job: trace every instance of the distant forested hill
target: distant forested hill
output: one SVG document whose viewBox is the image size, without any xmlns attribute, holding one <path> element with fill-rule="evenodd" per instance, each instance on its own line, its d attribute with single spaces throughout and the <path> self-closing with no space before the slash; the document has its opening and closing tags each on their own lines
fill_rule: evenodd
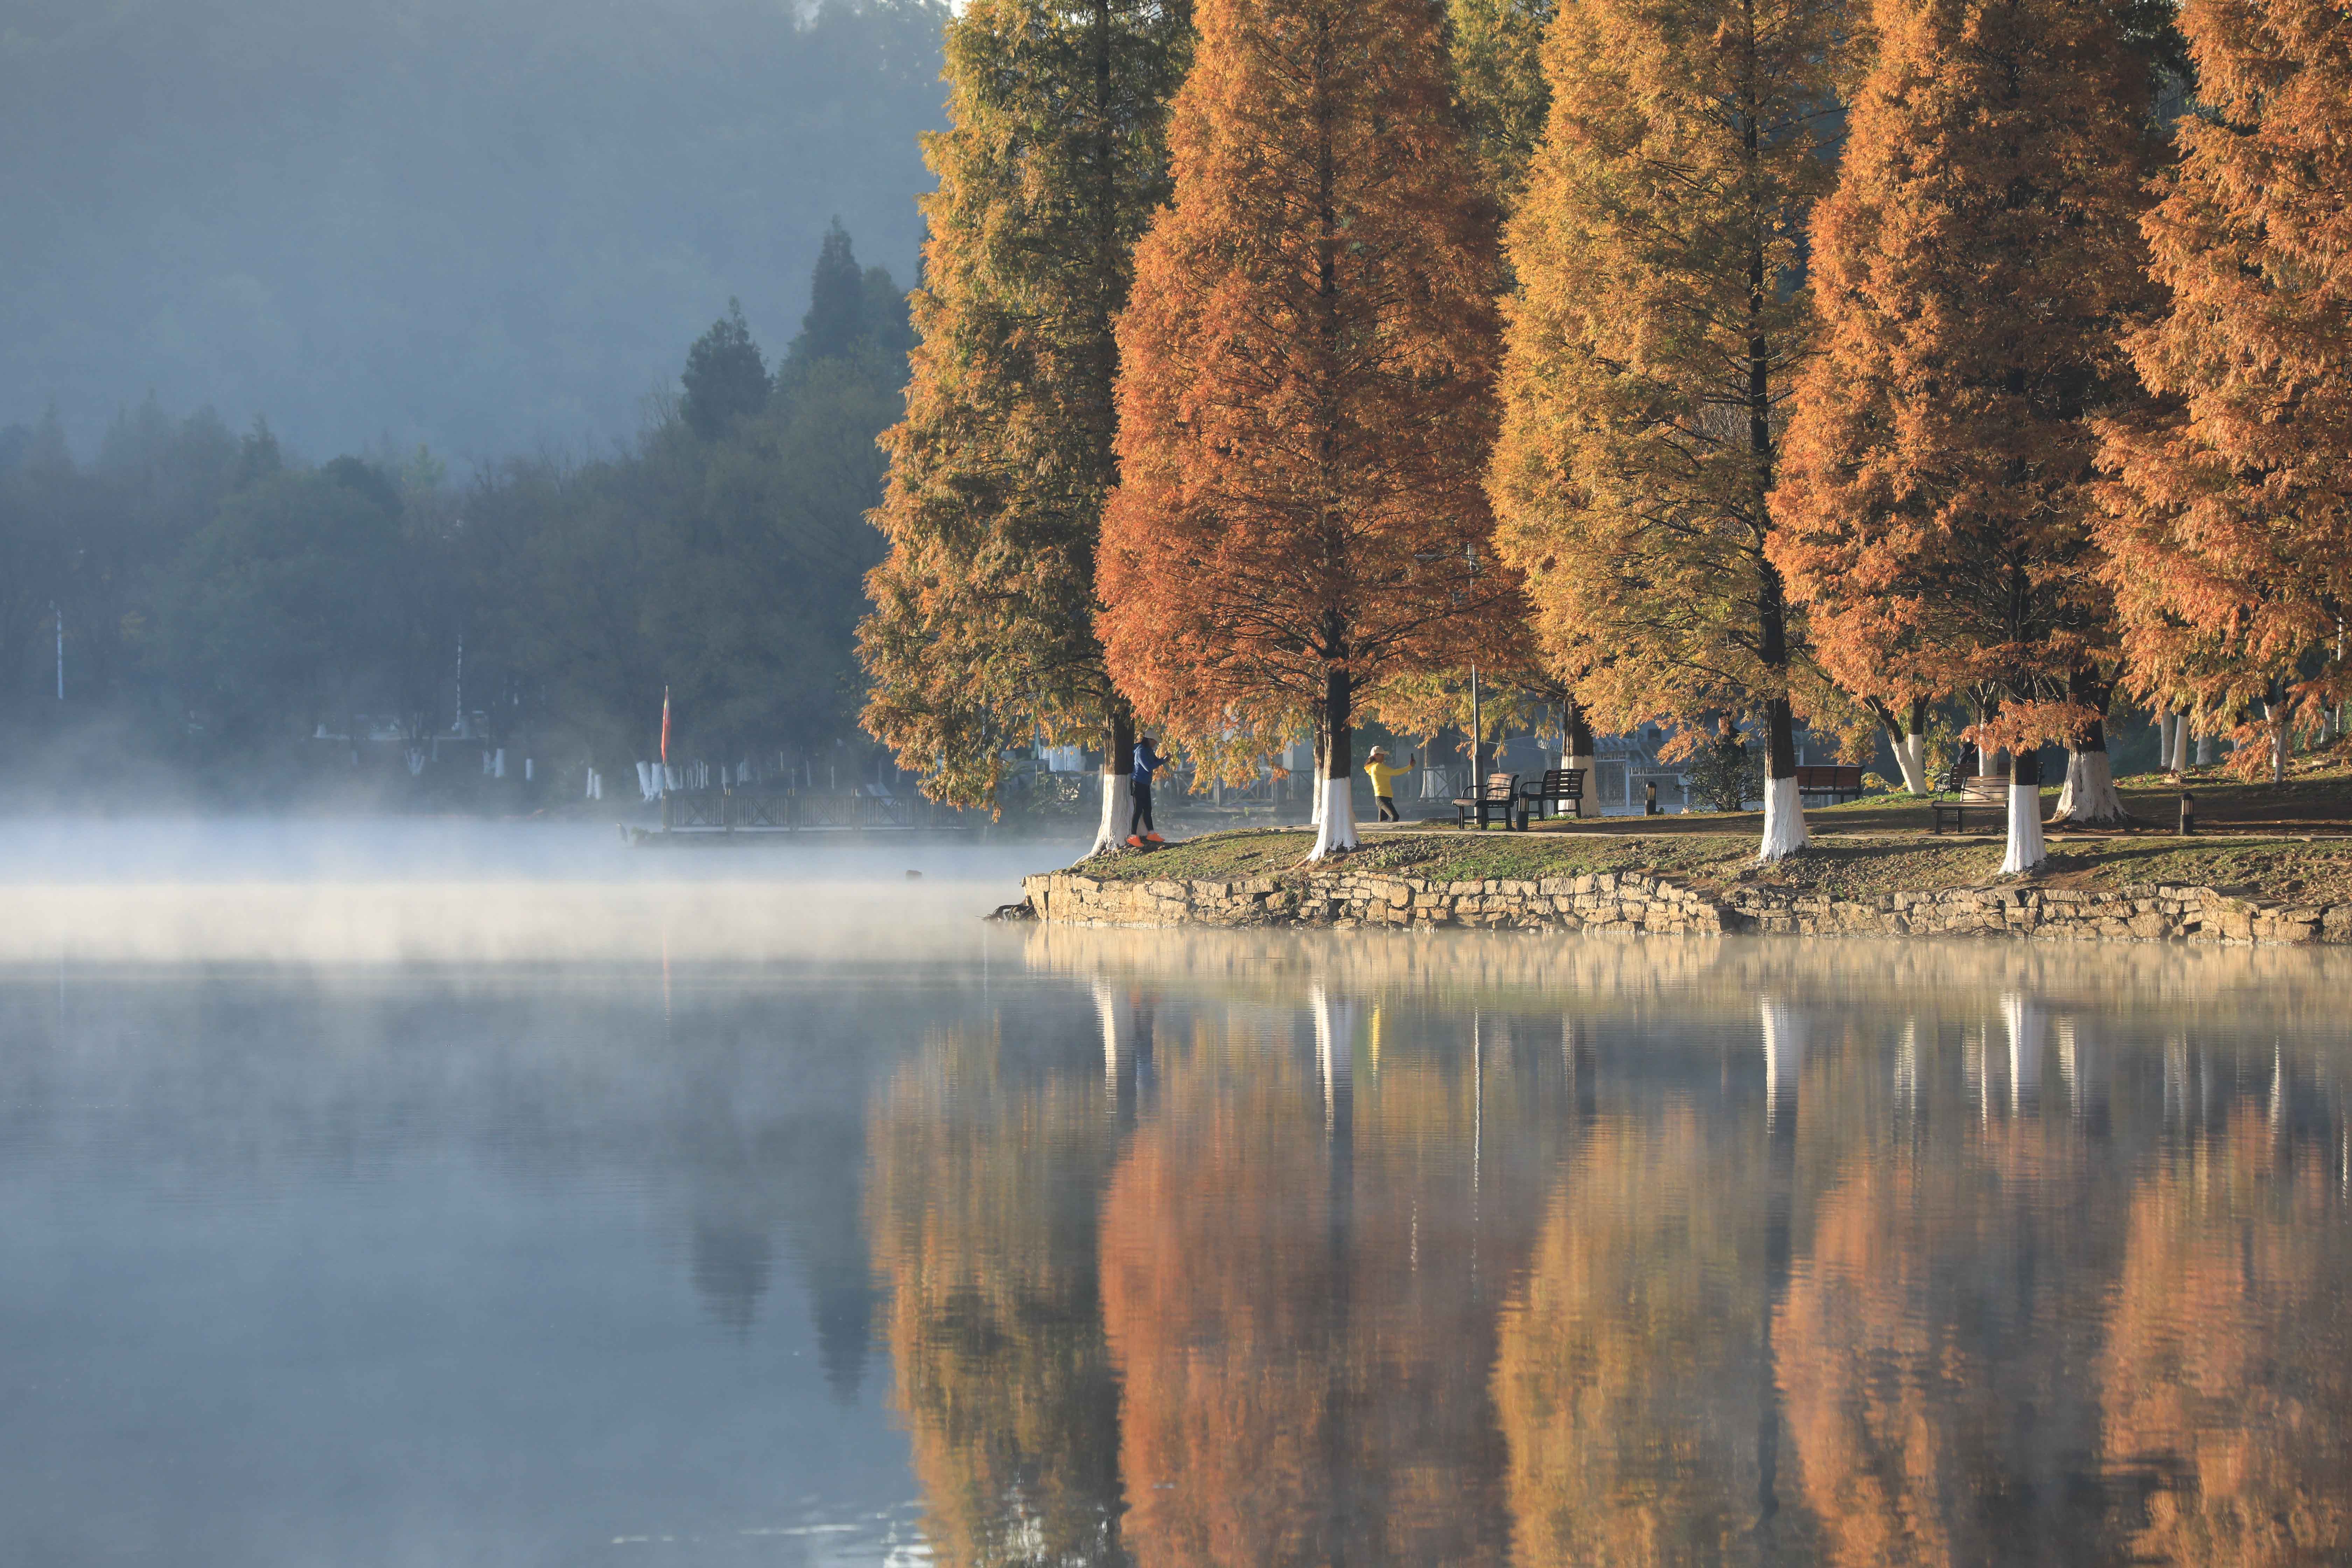
<svg viewBox="0 0 2352 1568">
<path fill-rule="evenodd" d="M 88 447 L 119 409 L 153 391 L 167 407 L 213 406 L 234 427 L 263 411 L 293 448 L 320 452 L 422 442 L 463 461 L 552 442 L 577 449 L 637 430 L 646 394 L 676 385 L 677 351 L 738 295 L 751 321 L 780 335 L 807 309 L 807 260 L 837 215 L 870 259 L 911 280 L 918 240 L 919 132 L 940 123 L 939 0 L 10 0 L 0 21 L 0 426 L 35 422 L 53 399 L 76 446 Z"/>
</svg>

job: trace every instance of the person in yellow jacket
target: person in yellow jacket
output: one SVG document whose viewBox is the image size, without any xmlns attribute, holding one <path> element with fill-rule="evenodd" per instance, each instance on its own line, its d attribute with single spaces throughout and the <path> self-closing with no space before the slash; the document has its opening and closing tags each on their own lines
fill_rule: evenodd
<svg viewBox="0 0 2352 1568">
<path fill-rule="evenodd" d="M 1391 765 L 1384 748 L 1375 746 L 1369 754 L 1365 770 L 1371 782 L 1379 809 L 1379 821 L 1393 822 L 1401 820 L 1394 796 L 1394 781 L 1417 766 L 1417 756 L 1401 766 Z"/>
</svg>

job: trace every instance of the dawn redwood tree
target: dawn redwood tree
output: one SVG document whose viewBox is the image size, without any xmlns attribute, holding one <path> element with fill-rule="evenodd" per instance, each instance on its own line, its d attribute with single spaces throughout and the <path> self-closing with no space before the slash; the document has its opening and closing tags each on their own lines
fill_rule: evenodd
<svg viewBox="0 0 2352 1568">
<path fill-rule="evenodd" d="M 1476 480 L 1491 435 L 1496 263 L 1492 213 L 1450 110 L 1438 14 L 1423 0 L 1202 0 L 1194 68 L 1176 100 L 1171 127 L 1175 196 L 1139 247 L 1134 293 L 1120 326 L 1120 485 L 1105 517 L 1100 625 L 1114 677 L 1186 742 L 1211 751 L 1235 731 L 1263 735 L 1321 721 L 1319 857 L 1354 846 L 1352 731 L 1358 693 L 1401 671 L 1466 663 L 1484 637 L 1518 613 L 1514 579 L 1486 556 L 1491 518 Z"/>
<path fill-rule="evenodd" d="M 2097 418 L 2133 395 L 2117 335 L 2147 297 L 2137 221 L 2153 151 L 2144 58 L 2121 37 L 2116 12 L 2079 0 L 1874 0 L 1868 20 L 1876 52 L 1853 104 L 1838 185 L 1813 219 L 1812 276 L 1823 331 L 1822 351 L 1804 374 L 1788 434 L 1773 555 L 1808 610 L 1822 664 L 1850 689 L 1896 695 L 1965 692 L 1981 717 L 1974 734 L 1985 754 L 2013 752 L 2005 872 L 2027 871 L 2044 859 L 2035 747 L 2058 740 L 2084 757 L 2075 801 L 2086 820 L 2118 816 L 2100 722 L 2118 661 L 2110 605 L 2091 534 Z"/>
<path fill-rule="evenodd" d="M 1792 706 L 1808 684 L 1802 633 L 1766 547 L 1782 409 L 1813 335 L 1810 300 L 1799 279 L 1801 226 L 1831 178 L 1834 64 L 1841 57 L 1843 6 L 1831 0 L 1590 0 L 1562 13 L 1545 47 L 1552 110 L 1507 249 L 1521 290 L 1510 304 L 1503 428 L 1489 478 L 1505 558 L 1524 571 L 1541 642 L 1553 663 L 1582 669 L 1577 689 L 1601 722 L 1623 728 L 1662 715 L 1698 730 L 1709 710 L 1734 710 L 1762 721 L 1769 748 L 1761 858 L 1774 860 L 1804 846 L 1807 837 L 1796 785 Z"/>
<path fill-rule="evenodd" d="M 2194 59 L 2203 112 L 2179 122 L 2180 158 L 2142 225 L 2168 306 L 2126 344 L 2155 406 L 2104 426 L 2104 464 L 2118 476 L 2096 526 L 2138 689 L 2160 699 L 2188 699 L 2211 731 L 2260 703 L 2266 710 L 2269 747 L 2241 747 L 2250 764 L 2265 751 L 2273 777 L 2282 776 L 2292 728 L 2323 732 L 2331 710 L 2352 697 L 2340 639 L 2352 593 L 2352 11 L 2323 0 L 2189 0 L 2179 18 Z"/>
<path fill-rule="evenodd" d="M 860 653 L 872 681 L 864 722 L 919 773 L 933 797 L 969 805 L 992 799 L 1003 750 L 1038 736 L 1060 742 L 1091 736 L 1103 749 L 1103 805 L 1096 848 L 1108 844 L 1135 739 L 1130 706 L 1111 681 L 1096 631 L 1096 559 L 1104 504 L 1118 475 L 1114 441 L 1115 321 L 1129 290 L 1134 240 L 1168 195 L 1166 108 L 1190 58 L 1190 5 L 1183 0 L 975 0 L 947 28 L 950 128 L 926 138 L 926 156 L 940 184 L 920 202 L 929 228 L 906 419 L 884 437 L 891 468 L 884 503 L 873 515 L 890 548 L 867 582 L 876 608 L 859 628 Z"/>
<path fill-rule="evenodd" d="M 1542 66 L 1542 40 L 1558 10 L 1555 0 L 1448 0 L 1448 41 L 1453 70 L 1454 100 L 1476 161 L 1506 217 L 1514 212 L 1525 189 L 1528 166 L 1543 131 L 1550 94 Z"/>
</svg>

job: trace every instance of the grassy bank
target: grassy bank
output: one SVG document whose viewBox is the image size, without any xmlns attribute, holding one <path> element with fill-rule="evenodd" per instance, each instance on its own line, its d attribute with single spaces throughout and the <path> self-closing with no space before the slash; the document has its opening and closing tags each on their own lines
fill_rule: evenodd
<svg viewBox="0 0 2352 1568">
<path fill-rule="evenodd" d="M 1693 814 L 1657 818 L 1613 818 L 1539 825 L 1529 832 L 1463 831 L 1431 824 L 1366 831 L 1366 844 L 1347 864 L 1433 880 L 1529 879 L 1601 872 L 1649 871 L 1704 891 L 1753 885 L 1843 899 L 1980 886 L 1997 881 L 2004 846 L 1989 812 L 1984 833 L 1930 835 L 1924 804 L 1885 797 L 1810 811 L 1814 847 L 1770 868 L 1755 865 L 1759 820 L 1752 814 Z M 2193 838 L 2175 835 L 2179 786 L 2139 780 L 2124 789 L 2126 805 L 2148 826 L 2120 830 L 2050 832 L 2050 862 L 2029 881 L 2040 887 L 2105 891 L 2143 884 L 2193 885 L 2282 905 L 2352 901 L 2352 769 L 2310 767 L 2284 787 L 2192 777 L 2201 832 Z M 1122 852 L 1084 863 L 1086 873 L 1102 879 L 1225 879 L 1299 874 L 1313 837 L 1304 828 L 1213 832 L 1148 854 Z"/>
</svg>

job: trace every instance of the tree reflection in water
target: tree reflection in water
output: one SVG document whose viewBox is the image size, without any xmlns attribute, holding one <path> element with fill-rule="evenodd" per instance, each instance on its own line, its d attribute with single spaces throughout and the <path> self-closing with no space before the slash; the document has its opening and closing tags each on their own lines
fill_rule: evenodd
<svg viewBox="0 0 2352 1568">
<path fill-rule="evenodd" d="M 2304 1005 L 2292 972 L 2198 962 L 2151 986 L 2145 955 L 2115 978 L 1990 949 L 1934 963 L 1757 944 L 1486 943 L 1211 939 L 1045 931 L 1031 945 L 1032 973 L 1067 989 L 1067 1017 L 1010 1046 L 994 1026 L 940 1033 L 876 1102 L 867 1220 L 932 1545 L 945 1563 L 1224 1564 L 2150 1562 L 2266 1563 L 2342 1560 L 2352 1479 L 2342 1049 L 2313 1036 L 2273 1057 L 2283 1017 L 2248 998 Z"/>
</svg>

